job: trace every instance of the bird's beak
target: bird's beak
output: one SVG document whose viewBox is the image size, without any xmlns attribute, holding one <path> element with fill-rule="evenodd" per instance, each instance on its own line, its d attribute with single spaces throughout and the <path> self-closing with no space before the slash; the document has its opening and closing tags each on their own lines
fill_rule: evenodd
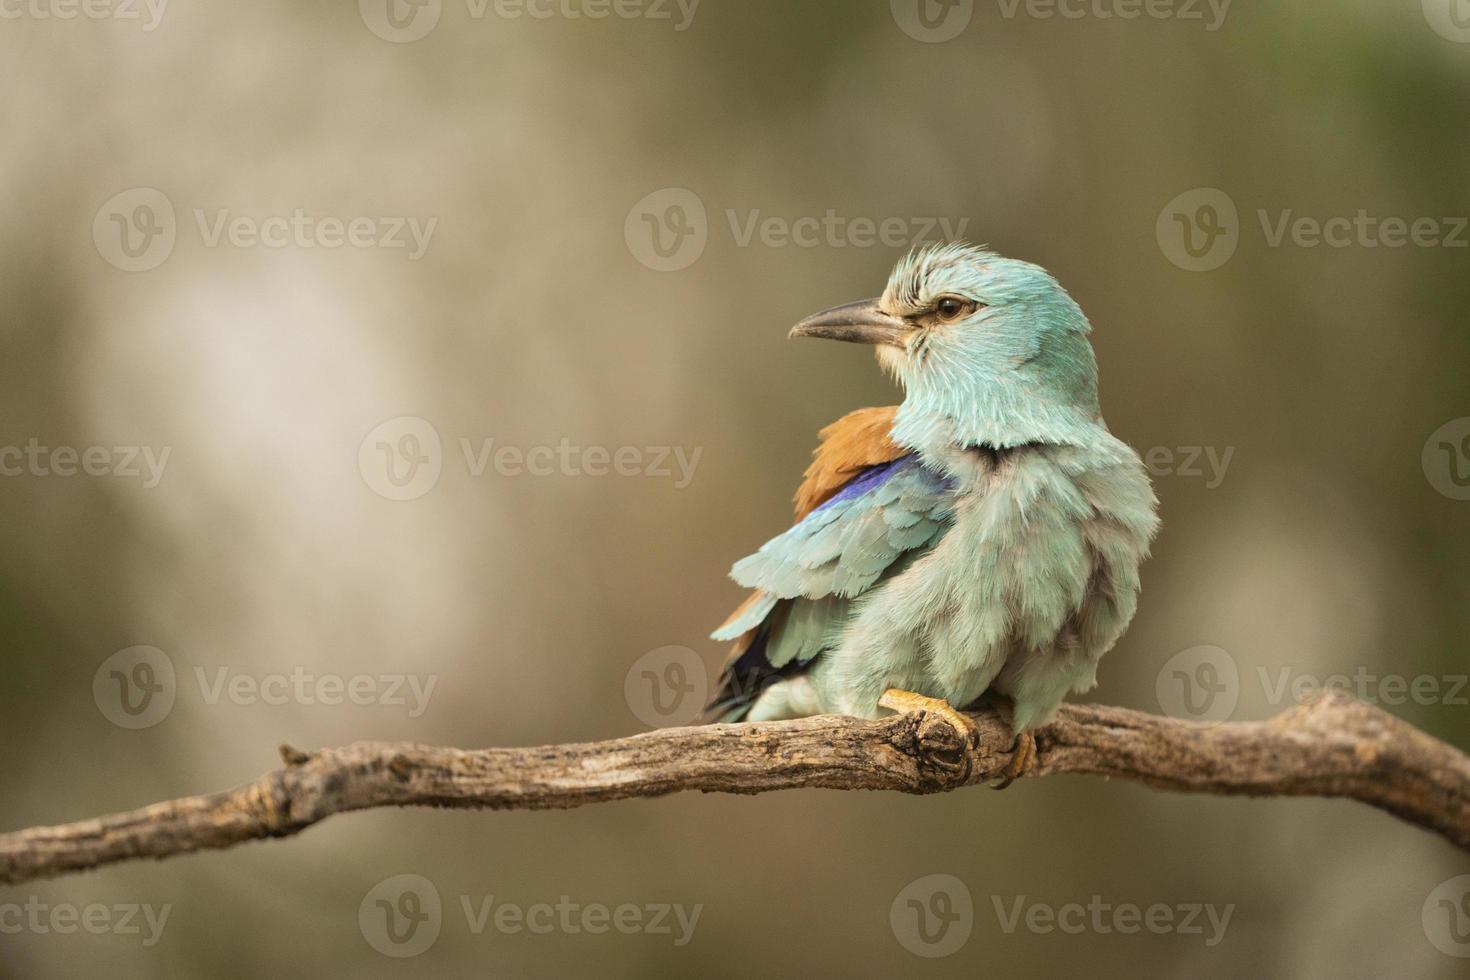
<svg viewBox="0 0 1470 980">
<path fill-rule="evenodd" d="M 798 323 L 790 332 L 789 337 L 815 337 L 849 342 L 904 347 L 906 339 L 913 329 L 908 323 L 881 310 L 875 298 L 839 306 L 810 316 Z"/>
</svg>

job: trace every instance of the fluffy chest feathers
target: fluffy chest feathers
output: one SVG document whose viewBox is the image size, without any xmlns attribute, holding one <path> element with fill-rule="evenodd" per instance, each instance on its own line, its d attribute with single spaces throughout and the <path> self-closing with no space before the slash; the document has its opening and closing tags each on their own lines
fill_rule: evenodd
<svg viewBox="0 0 1470 980">
<path fill-rule="evenodd" d="M 1156 526 L 1153 495 L 1139 460 L 1127 447 L 1104 435 L 1105 442 L 1091 448 L 1026 446 L 1004 451 L 968 450 L 956 454 L 952 521 L 942 539 L 903 571 L 874 589 L 860 602 L 835 649 L 812 677 L 822 702 L 842 711 L 871 715 L 870 705 L 890 686 L 916 690 L 963 705 L 992 688 L 1016 700 L 1019 726 L 1027 727 L 1048 717 L 1067 692 L 1093 686 L 1097 662 L 1123 631 L 1136 608 L 1139 567 Z"/>
<path fill-rule="evenodd" d="M 1156 527 L 1155 502 L 1144 468 L 1132 450 L 1100 429 L 1089 445 L 951 449 L 941 458 L 922 461 L 914 454 L 868 468 L 796 525 L 735 567 L 740 582 L 762 590 L 731 626 L 746 633 L 744 653 L 769 668 L 759 681 L 799 680 L 809 703 L 801 708 L 872 716 L 882 691 L 896 686 L 966 705 L 991 688 L 1012 697 L 1027 727 L 1048 717 L 1068 691 L 1091 688 L 1098 660 L 1120 636 L 1137 606 L 1138 569 Z"/>
</svg>

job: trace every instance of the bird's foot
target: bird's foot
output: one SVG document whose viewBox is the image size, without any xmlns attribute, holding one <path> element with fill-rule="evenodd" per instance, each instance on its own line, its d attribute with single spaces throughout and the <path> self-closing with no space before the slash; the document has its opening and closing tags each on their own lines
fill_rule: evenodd
<svg viewBox="0 0 1470 980">
<path fill-rule="evenodd" d="M 1012 759 L 1003 772 L 1003 778 L 990 786 L 996 790 L 1003 790 L 1009 787 L 1014 781 L 1030 772 L 1035 766 L 1037 759 L 1037 746 L 1035 736 L 1029 731 L 1023 731 L 1016 736 L 1012 749 Z"/>
<path fill-rule="evenodd" d="M 879 698 L 878 705 L 901 714 L 927 712 L 939 716 L 949 723 L 970 747 L 977 745 L 979 740 L 978 728 L 970 717 L 954 708 L 948 701 L 898 689 L 889 689 Z"/>
</svg>

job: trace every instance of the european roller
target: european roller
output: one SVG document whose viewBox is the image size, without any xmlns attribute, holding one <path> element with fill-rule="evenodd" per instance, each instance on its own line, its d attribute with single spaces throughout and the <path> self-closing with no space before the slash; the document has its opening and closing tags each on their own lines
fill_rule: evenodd
<svg viewBox="0 0 1470 980">
<path fill-rule="evenodd" d="M 732 578 L 754 592 L 712 636 L 735 644 L 709 710 L 713 721 L 774 720 L 829 713 L 875 718 L 885 709 L 939 711 L 970 735 L 974 726 L 954 709 L 998 694 L 1009 707 L 1018 742 L 1036 751 L 1028 730 L 1050 721 L 1066 694 L 1093 688 L 1100 659 L 1117 641 L 1136 612 L 1140 569 L 1158 525 L 1156 499 L 1138 453 L 1110 433 L 1101 415 L 1089 322 L 1069 294 L 1043 268 L 968 245 L 947 245 L 915 251 L 897 263 L 880 297 L 833 308 L 800 321 L 790 335 L 868 344 L 905 391 L 900 406 L 856 410 L 826 428 L 796 496 L 796 524 L 732 567 Z"/>
</svg>

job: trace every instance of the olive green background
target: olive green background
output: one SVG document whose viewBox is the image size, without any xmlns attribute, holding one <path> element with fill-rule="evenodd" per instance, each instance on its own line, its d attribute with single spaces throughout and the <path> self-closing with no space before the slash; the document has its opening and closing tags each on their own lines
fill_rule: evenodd
<svg viewBox="0 0 1470 980">
<path fill-rule="evenodd" d="M 1470 503 L 1441 493 L 1421 462 L 1432 432 L 1470 413 L 1470 252 L 1460 247 L 1271 244 L 1258 216 L 1450 218 L 1470 213 L 1470 46 L 1437 34 L 1419 0 L 1236 4 L 1215 31 L 1206 19 L 1043 16 L 981 0 L 958 38 L 927 44 L 904 33 L 886 0 L 703 0 L 684 31 L 671 19 L 471 16 L 463 0 L 446 0 L 435 30 L 412 44 L 378 38 L 351 1 L 176 4 L 152 32 L 136 21 L 36 18 L 30 1 L 0 28 L 0 445 L 172 447 L 164 480 L 23 474 L 0 481 L 0 830 L 67 821 L 239 784 L 274 766 L 278 742 L 309 748 L 371 738 L 475 747 L 609 738 L 645 729 L 623 695 L 628 669 L 649 650 L 683 645 L 714 667 L 723 651 L 704 637 L 740 598 L 725 569 L 782 527 L 817 428 L 848 410 L 897 397 L 864 350 L 783 339 L 805 313 L 876 293 L 901 249 L 826 238 L 811 247 L 739 241 L 727 217 L 968 218 L 967 237 L 1048 266 L 1091 315 L 1109 425 L 1138 449 L 1234 451 L 1218 485 L 1175 464 L 1156 477 L 1164 521 L 1133 628 L 1103 664 L 1095 700 L 1157 712 L 1159 673 L 1182 650 L 1222 647 L 1239 667 L 1237 720 L 1284 711 L 1275 681 L 1353 672 L 1434 680 L 1443 695 L 1470 670 Z M 372 812 L 336 818 L 298 838 L 0 890 L 0 903 L 172 905 L 156 946 L 131 935 L 0 933 L 0 976 L 352 976 L 1458 977 L 1467 965 L 1432 946 L 1420 916 L 1430 892 L 1470 863 L 1442 840 L 1345 801 L 1200 799 L 1082 777 L 926 798 L 813 791 L 746 798 L 686 796 L 544 813 Z M 193 213 L 264 216 L 437 217 L 430 251 L 208 246 Z M 669 935 L 472 933 L 459 905 L 489 895 L 510 903 L 702 904 L 694 940 L 678 948 Z M 469 473 L 458 441 L 702 449 L 694 478 Z M 434 675 L 437 687 L 421 717 L 397 706 L 208 702 L 195 678 L 229 674 Z M 1196 935 L 1004 931 L 993 904 L 1086 902 L 1234 905 L 1223 942 Z M 358 905 L 378 881 L 401 873 L 428 877 L 445 903 L 439 940 L 410 960 L 380 956 L 358 930 Z M 164 650 L 177 670 L 177 703 L 161 723 L 137 732 L 112 725 L 93 699 L 93 674 L 114 651 L 140 644 Z M 444 440 L 442 477 L 418 500 L 384 500 L 358 469 L 359 446 L 377 424 L 403 415 L 427 419 Z M 157 269 L 129 274 L 106 262 L 92 228 L 106 201 L 137 186 L 162 190 L 177 211 L 177 247 Z M 890 906 L 912 880 L 953 874 L 974 897 L 973 934 L 946 959 L 913 956 L 889 928 Z M 1155 231 L 1167 203 L 1199 187 L 1221 189 L 1239 209 L 1235 255 L 1211 272 L 1177 268 Z M 686 269 L 650 270 L 624 226 L 636 202 L 666 187 L 692 190 L 706 210 L 707 247 Z M 1464 691 L 1390 709 L 1470 750 Z"/>
</svg>

